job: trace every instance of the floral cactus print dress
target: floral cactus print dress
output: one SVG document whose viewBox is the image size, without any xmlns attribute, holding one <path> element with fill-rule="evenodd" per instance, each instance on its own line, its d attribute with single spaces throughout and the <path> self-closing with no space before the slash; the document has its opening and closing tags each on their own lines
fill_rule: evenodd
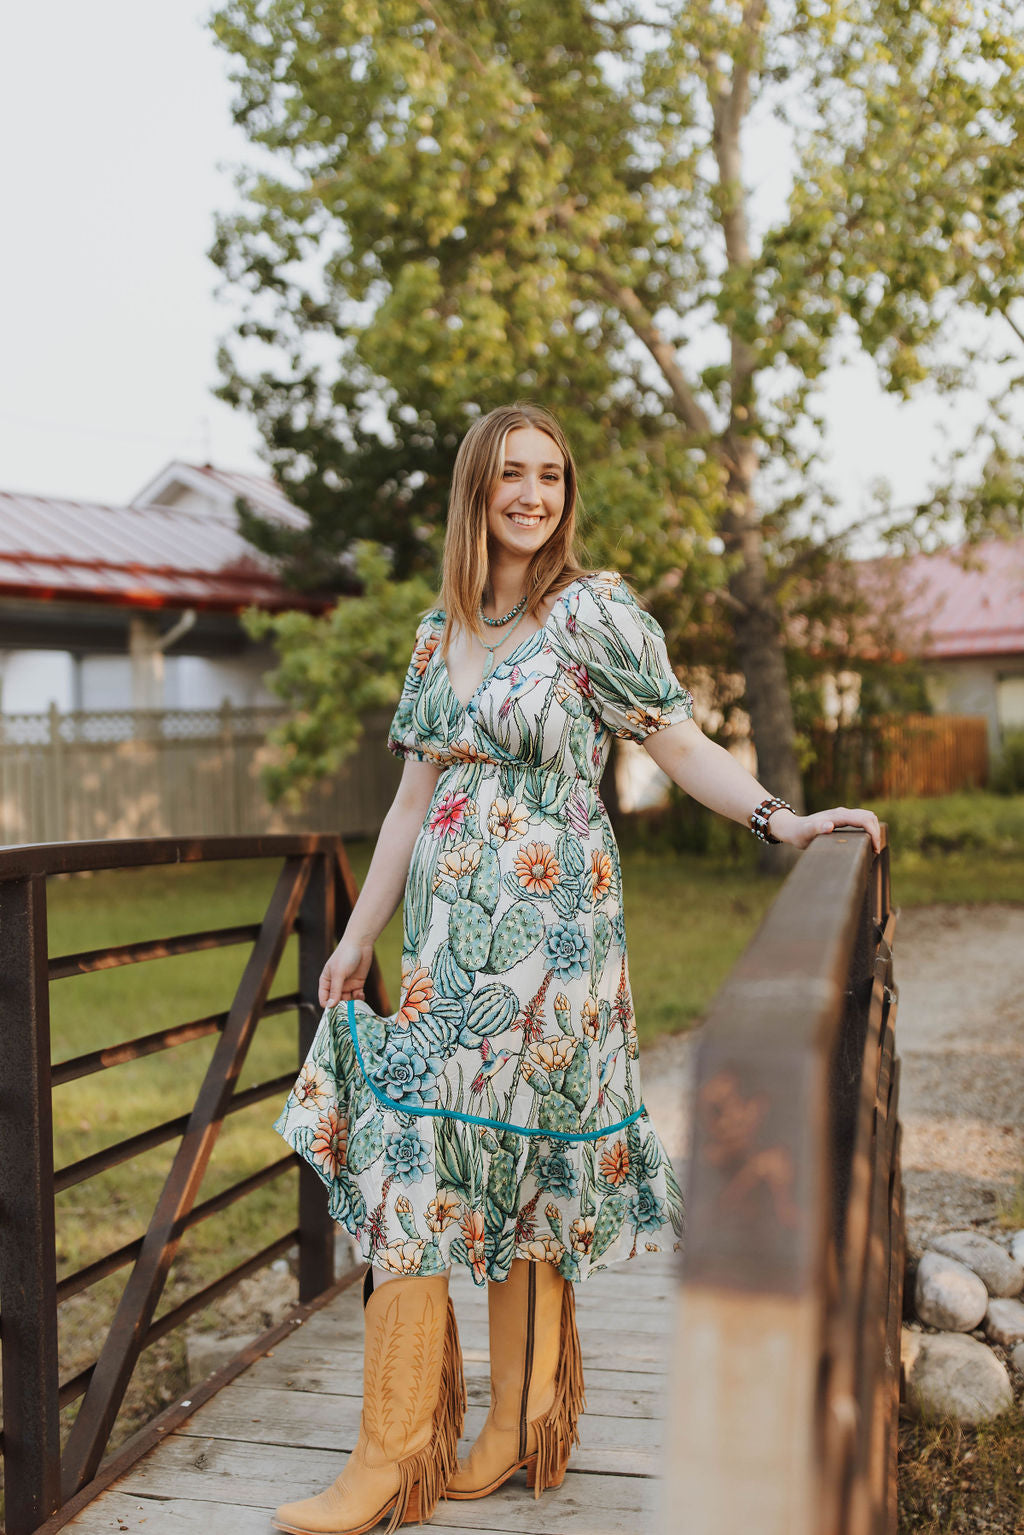
<svg viewBox="0 0 1024 1535">
<path fill-rule="evenodd" d="M 363 1001 L 347 1000 L 325 1010 L 308 1058 L 275 1127 L 325 1181 L 331 1215 L 356 1237 L 365 1260 L 399 1273 L 436 1273 L 456 1261 L 469 1266 L 477 1283 L 505 1278 L 515 1257 L 550 1262 L 571 1282 L 633 1255 L 673 1245 L 682 1223 L 682 1200 L 673 1168 L 643 1108 L 616 840 L 598 789 L 612 735 L 638 740 L 692 715 L 692 701 L 669 665 L 662 629 L 614 571 L 579 577 L 560 593 L 547 622 L 498 663 L 463 708 L 453 690 L 439 644 L 445 613 L 435 609 L 423 618 L 387 743 L 390 750 L 443 768 L 412 853 L 404 900 L 401 1006 L 393 1016 L 380 1017 Z"/>
</svg>

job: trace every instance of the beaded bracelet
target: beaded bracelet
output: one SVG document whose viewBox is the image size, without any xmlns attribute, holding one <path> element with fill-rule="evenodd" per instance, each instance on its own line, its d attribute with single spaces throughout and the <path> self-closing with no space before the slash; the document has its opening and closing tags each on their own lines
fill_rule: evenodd
<svg viewBox="0 0 1024 1535">
<path fill-rule="evenodd" d="M 759 804 L 752 812 L 750 818 L 750 829 L 757 838 L 765 843 L 778 844 L 781 840 L 770 832 L 769 824 L 771 816 L 775 810 L 782 808 L 792 811 L 792 806 L 783 800 L 776 797 L 768 797 Z"/>
</svg>

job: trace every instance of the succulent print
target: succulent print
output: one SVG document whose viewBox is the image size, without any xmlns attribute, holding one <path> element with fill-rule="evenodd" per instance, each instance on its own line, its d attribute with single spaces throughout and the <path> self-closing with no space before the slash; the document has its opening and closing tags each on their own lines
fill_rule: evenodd
<svg viewBox="0 0 1024 1535">
<path fill-rule="evenodd" d="M 380 1064 L 371 1074 L 373 1081 L 385 1095 L 402 1103 L 403 1107 L 421 1107 L 436 1103 L 438 1095 L 436 1079 L 442 1065 L 441 1058 L 422 1053 L 410 1032 L 392 1033 L 388 1038 Z"/>
<path fill-rule="evenodd" d="M 678 1245 L 684 1215 L 678 1181 L 642 1105 L 637 1027 L 629 979 L 618 847 L 598 789 L 613 734 L 638 741 L 691 717 L 691 699 L 671 670 L 661 630 L 614 571 L 576 579 L 561 592 L 547 621 L 500 662 L 463 707 L 454 694 L 438 648 L 445 615 L 434 609 L 421 622 L 387 744 L 396 755 L 431 762 L 442 770 L 410 858 L 404 901 L 400 1005 L 392 1016 L 379 1015 L 363 1000 L 329 1007 L 275 1127 L 327 1185 L 329 1214 L 357 1237 L 363 1257 L 397 1274 L 438 1273 L 454 1261 L 468 1265 L 477 1284 L 505 1278 L 515 1257 L 553 1264 L 573 1282 L 638 1253 Z"/>
<path fill-rule="evenodd" d="M 384 1137 L 383 1152 L 384 1164 L 389 1174 L 403 1184 L 421 1181 L 431 1162 L 431 1149 L 420 1137 L 418 1131 L 410 1129 L 403 1131 L 396 1131 Z"/>
</svg>

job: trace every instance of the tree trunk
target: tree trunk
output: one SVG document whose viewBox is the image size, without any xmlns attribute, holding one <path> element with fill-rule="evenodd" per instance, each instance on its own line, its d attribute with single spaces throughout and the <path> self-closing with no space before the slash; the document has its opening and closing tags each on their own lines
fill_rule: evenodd
<svg viewBox="0 0 1024 1535">
<path fill-rule="evenodd" d="M 740 563 L 729 582 L 730 594 L 737 604 L 734 625 L 738 657 L 746 682 L 745 705 L 749 714 L 757 759 L 757 777 L 769 793 L 787 801 L 799 815 L 804 813 L 803 789 L 795 745 L 795 729 L 781 628 L 773 594 L 770 590 L 760 522 L 753 513 L 749 484 L 736 477 L 730 484 L 730 508 L 721 528 L 728 553 L 740 556 Z M 761 866 L 778 868 L 780 862 L 792 861 L 775 850 Z"/>
</svg>

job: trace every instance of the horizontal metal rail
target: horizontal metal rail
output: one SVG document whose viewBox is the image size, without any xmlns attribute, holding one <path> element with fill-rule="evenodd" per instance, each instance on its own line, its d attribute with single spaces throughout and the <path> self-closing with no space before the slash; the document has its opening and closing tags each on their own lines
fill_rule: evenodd
<svg viewBox="0 0 1024 1535">
<path fill-rule="evenodd" d="M 49 960 L 49 976 L 51 980 L 165 958 L 185 953 L 199 952 L 253 941 L 259 932 L 259 924 L 248 924 L 234 927 L 172 936 L 155 940 L 140 941 L 54 957 Z"/>
<path fill-rule="evenodd" d="M 54 1172 L 53 1186 L 55 1193 L 61 1193 L 72 1187 L 185 1133 L 191 1119 L 187 1114 L 119 1142 Z M 294 1081 L 294 1073 L 284 1073 L 278 1077 L 235 1094 L 223 1110 L 224 1116 L 234 1114 L 258 1102 L 287 1091 Z"/>
<path fill-rule="evenodd" d="M 261 1250 L 154 1321 L 148 1329 L 140 1348 L 140 1352 L 166 1335 L 199 1310 L 226 1293 L 243 1280 L 285 1254 L 297 1244 L 300 1233 L 297 1227 Z M 60 1387 L 59 1404 L 62 1409 L 84 1394 L 92 1380 L 96 1367 L 96 1361 Z"/>
<path fill-rule="evenodd" d="M 295 1170 L 297 1166 L 294 1156 L 288 1155 L 270 1164 L 198 1205 L 180 1222 L 182 1233 L 232 1205 L 248 1194 L 280 1177 L 285 1172 Z M 137 1258 L 142 1248 L 144 1238 L 141 1237 L 57 1282 L 56 1292 L 58 1305 L 75 1294 L 80 1293 Z"/>
<path fill-rule="evenodd" d="M 223 1030 L 229 1014 L 223 1011 L 188 1023 L 115 1045 L 55 1064 L 51 1070 L 51 1083 L 55 1086 L 183 1044 Z M 290 992 L 268 999 L 262 1010 L 262 1017 L 276 1015 L 310 1005 L 303 1002 L 298 992 Z"/>
</svg>

